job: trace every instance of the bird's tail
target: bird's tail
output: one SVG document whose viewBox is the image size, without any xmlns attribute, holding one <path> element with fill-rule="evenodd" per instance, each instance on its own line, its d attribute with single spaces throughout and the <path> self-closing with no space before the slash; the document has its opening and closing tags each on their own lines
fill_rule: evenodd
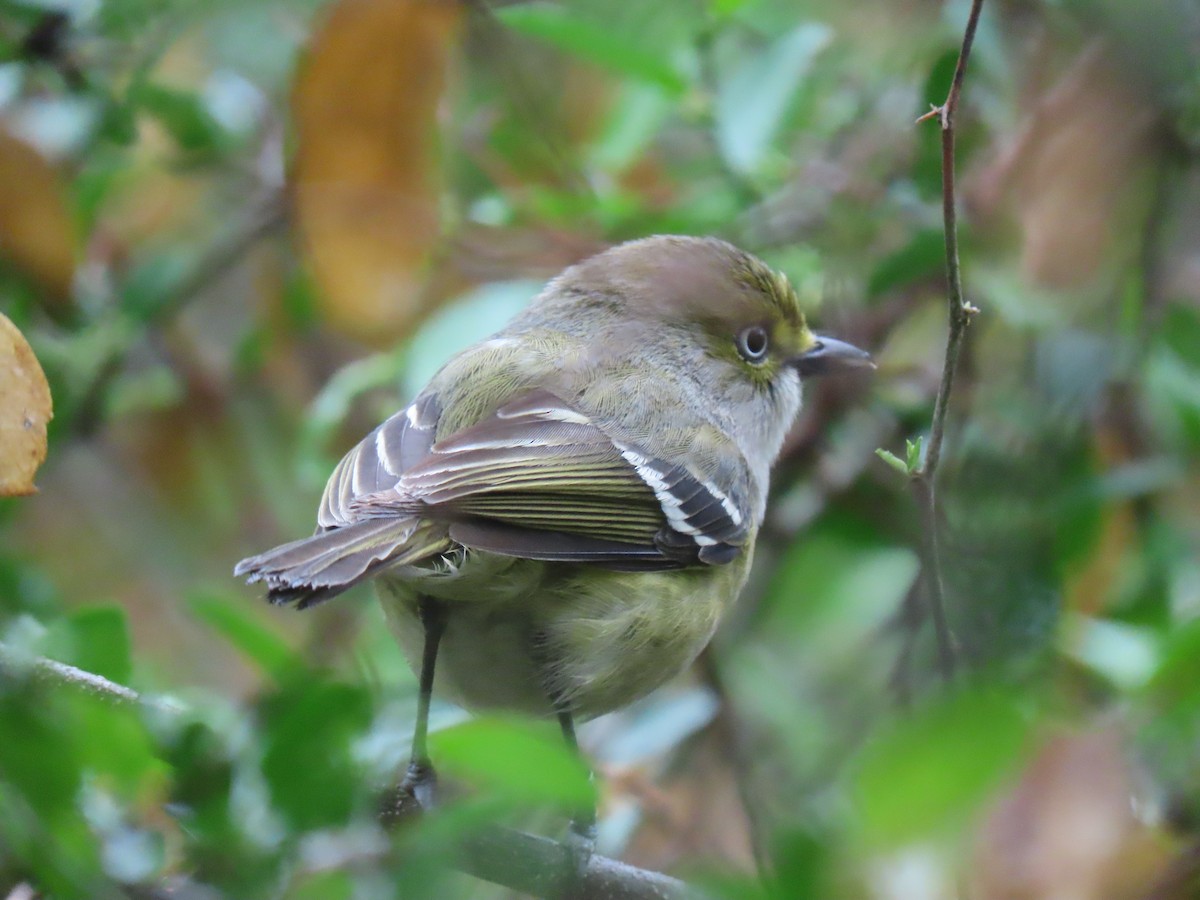
<svg viewBox="0 0 1200 900">
<path fill-rule="evenodd" d="M 239 562 L 233 571 L 235 576 L 246 577 L 248 583 L 265 582 L 268 589 L 267 599 L 274 604 L 293 604 L 302 609 L 330 599 L 386 568 L 416 563 L 445 551 L 452 545 L 444 527 L 416 518 L 389 518 L 363 520 L 317 533 L 311 537 L 285 544 Z"/>
</svg>

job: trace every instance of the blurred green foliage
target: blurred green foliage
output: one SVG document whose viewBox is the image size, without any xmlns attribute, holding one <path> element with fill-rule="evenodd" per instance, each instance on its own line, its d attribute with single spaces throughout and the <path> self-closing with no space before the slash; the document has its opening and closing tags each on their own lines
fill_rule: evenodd
<svg viewBox="0 0 1200 900">
<path fill-rule="evenodd" d="M 558 269 L 610 242 L 657 232 L 718 233 L 787 270 L 824 330 L 872 347 L 881 366 L 876 379 L 816 386 L 783 457 L 752 583 L 702 669 L 634 709 L 583 728 L 583 745 L 600 765 L 601 851 L 690 875 L 719 897 L 942 897 L 968 871 L 981 898 L 1042 876 L 989 835 L 1014 820 L 1017 835 L 1043 835 L 1100 796 L 1120 842 L 1054 858 L 1078 897 L 1141 897 L 1200 824 L 1200 629 L 1200 166 L 1200 16 L 1185 0 L 987 3 L 966 85 L 959 143 L 965 279 L 977 316 L 954 402 L 939 495 L 950 611 L 964 671 L 954 691 L 939 685 L 919 580 L 919 520 L 901 477 L 874 455 L 881 446 L 901 459 L 927 428 L 944 339 L 940 153 L 936 128 L 912 122 L 946 93 L 969 3 L 750 0 L 464 4 L 447 92 L 437 99 L 439 183 L 377 186 L 391 216 L 419 187 L 440 218 L 436 247 L 402 272 L 420 286 L 399 339 L 366 347 L 338 329 L 311 270 L 313 232 L 290 241 L 298 147 L 291 116 L 298 75 L 318 53 L 331 5 L 308 0 L 0 0 L 0 133 L 37 150 L 62 195 L 18 193 L 34 180 L 0 154 L 0 309 L 27 335 L 51 381 L 56 413 L 37 497 L 0 501 L 0 897 L 26 882 L 49 897 L 489 897 L 488 888 L 448 871 L 466 835 L 493 821 L 531 823 L 552 836 L 593 788 L 544 725 L 435 709 L 434 752 L 450 785 L 446 807 L 397 835 L 384 835 L 375 815 L 409 743 L 416 688 L 366 591 L 304 617 L 266 608 L 228 576 L 235 559 L 310 531 L 319 490 L 341 451 L 419 387 L 447 355 L 496 329 Z M 1112 728 L 1119 734 L 1108 775 L 1078 792 L 1053 747 Z M 47 674 L 48 658 L 139 690 L 140 703 L 116 703 L 82 683 Z M 29 222 L 65 203 L 68 228 L 27 241 L 2 211 L 18 199 Z M 383 107 L 420 84 L 376 84 Z M 380 117 L 388 140 L 404 140 L 406 122 Z M 755 877 L 753 845 L 775 879 Z"/>
</svg>

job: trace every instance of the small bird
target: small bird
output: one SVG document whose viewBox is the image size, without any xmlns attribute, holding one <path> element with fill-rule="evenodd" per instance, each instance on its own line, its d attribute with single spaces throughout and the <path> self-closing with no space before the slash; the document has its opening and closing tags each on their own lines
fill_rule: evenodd
<svg viewBox="0 0 1200 900">
<path fill-rule="evenodd" d="M 426 744 L 429 697 L 434 691 L 469 709 L 499 708 L 559 719 L 566 742 L 577 752 L 573 722 L 626 706 L 675 676 L 697 656 L 744 585 L 766 505 L 770 468 L 801 405 L 803 380 L 820 374 L 873 366 L 868 353 L 841 341 L 812 334 L 788 279 L 732 244 L 713 238 L 656 236 L 616 246 L 563 271 L 504 330 L 453 357 L 408 406 L 390 417 L 347 453 L 329 479 L 318 513 L 316 534 L 239 562 L 234 574 L 266 583 L 270 602 L 306 608 L 376 578 L 388 622 L 420 680 L 418 713 L 405 789 L 422 805 L 431 804 L 435 779 Z M 586 840 L 594 824 L 594 810 L 577 815 L 571 828 Z"/>
</svg>

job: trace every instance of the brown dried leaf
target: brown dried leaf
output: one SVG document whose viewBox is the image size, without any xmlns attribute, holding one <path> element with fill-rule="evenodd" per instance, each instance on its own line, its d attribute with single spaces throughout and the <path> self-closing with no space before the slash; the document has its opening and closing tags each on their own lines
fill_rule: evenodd
<svg viewBox="0 0 1200 900">
<path fill-rule="evenodd" d="M 47 424 L 52 416 L 52 401 L 45 375 L 24 336 L 8 318 L 0 313 L 0 496 L 19 496 L 34 493 L 33 476 L 45 457 L 47 448 Z"/>
<path fill-rule="evenodd" d="M 76 244 L 74 227 L 59 174 L 36 149 L 0 130 L 0 254 L 37 282 L 49 300 L 60 303 L 69 298 L 76 264 Z"/>
<path fill-rule="evenodd" d="M 372 343 L 387 344 L 405 333 L 423 310 L 424 268 L 439 238 L 439 171 L 436 154 L 437 112 L 451 53 L 463 15 L 460 4 L 443 0 L 341 0 L 315 37 L 291 101 L 299 139 L 294 178 L 297 219 L 321 296 L 325 320 L 337 331 Z"/>
<path fill-rule="evenodd" d="M 986 900 L 1135 900 L 1166 866 L 1168 851 L 1160 837 L 1134 816 L 1134 779 L 1118 733 L 1108 729 L 1054 737 L 1046 742 L 1023 775 L 1019 783 L 997 802 L 979 833 L 972 874 L 974 898 Z"/>
</svg>

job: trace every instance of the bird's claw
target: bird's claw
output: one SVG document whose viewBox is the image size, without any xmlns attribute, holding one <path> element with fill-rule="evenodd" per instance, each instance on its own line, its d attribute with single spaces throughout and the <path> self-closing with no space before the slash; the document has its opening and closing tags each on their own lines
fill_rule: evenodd
<svg viewBox="0 0 1200 900">
<path fill-rule="evenodd" d="M 566 882 L 567 889 L 565 893 L 565 897 L 577 897 L 582 895 L 582 886 L 590 862 L 595 850 L 596 836 L 596 826 L 594 818 L 583 819 L 573 818 L 570 823 L 564 843 L 566 850 L 567 877 Z"/>
<path fill-rule="evenodd" d="M 427 762 L 412 762 L 408 767 L 404 778 L 401 782 L 399 789 L 410 794 L 422 810 L 430 810 L 435 806 L 437 790 L 437 777 L 433 766 Z"/>
<path fill-rule="evenodd" d="M 433 809 L 436 803 L 437 787 L 437 775 L 432 765 L 426 762 L 412 762 L 408 767 L 404 777 L 392 793 L 391 798 L 381 814 L 381 818 L 386 826 L 394 825 L 411 816 Z"/>
</svg>

